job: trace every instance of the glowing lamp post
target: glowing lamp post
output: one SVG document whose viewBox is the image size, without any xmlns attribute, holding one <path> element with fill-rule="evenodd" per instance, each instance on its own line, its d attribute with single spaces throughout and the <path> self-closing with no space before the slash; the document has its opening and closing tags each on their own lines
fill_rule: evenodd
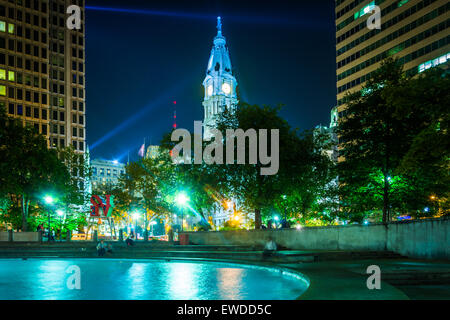
<svg viewBox="0 0 450 320">
<path fill-rule="evenodd" d="M 152 236 L 153 238 L 154 234 L 153 226 L 157 224 L 157 222 L 156 221 L 153 221 L 150 223 L 151 227 L 151 231 Z"/>
<path fill-rule="evenodd" d="M 47 195 L 47 196 L 44 197 L 45 204 L 46 203 L 50 205 L 52 204 L 54 200 L 52 196 Z"/>
<path fill-rule="evenodd" d="M 274 217 L 275 223 L 276 228 L 277 228 L 277 224 L 279 220 L 279 218 L 276 214 Z"/>
<path fill-rule="evenodd" d="M 62 210 L 57 210 L 56 212 L 58 215 L 60 219 L 60 242 L 62 242 L 62 217 L 64 214 Z"/>
<path fill-rule="evenodd" d="M 138 212 L 134 212 L 132 215 L 132 217 L 134 221 L 134 231 L 136 239 L 137 241 L 137 221 L 139 217 L 139 213 Z"/>
<path fill-rule="evenodd" d="M 284 217 L 286 224 L 287 222 L 287 214 L 286 203 L 284 203 Z M 284 195 L 282 197 L 286 202 L 287 197 L 288 196 Z"/>
<path fill-rule="evenodd" d="M 47 236 L 48 238 L 48 242 L 50 242 L 50 236 L 51 230 L 50 223 L 51 225 L 50 216 L 50 212 L 51 208 L 49 208 L 48 211 L 48 232 Z M 48 195 L 47 194 L 44 198 L 44 202 L 49 205 L 49 206 L 53 204 L 54 200 L 52 196 Z"/>
<path fill-rule="evenodd" d="M 181 231 L 183 231 L 184 217 L 184 208 L 187 204 L 189 202 L 189 198 L 185 193 L 181 192 L 182 193 L 178 193 L 175 198 L 175 201 L 180 208 L 181 212 L 181 221 L 182 219 L 181 227 Z"/>
</svg>

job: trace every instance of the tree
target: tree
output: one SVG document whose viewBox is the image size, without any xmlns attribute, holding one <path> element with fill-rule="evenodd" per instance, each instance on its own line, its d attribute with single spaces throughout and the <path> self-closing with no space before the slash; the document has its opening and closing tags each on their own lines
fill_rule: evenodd
<svg viewBox="0 0 450 320">
<path fill-rule="evenodd" d="M 257 130 L 262 129 L 279 129 L 279 135 L 279 151 L 279 169 L 276 175 L 261 175 L 262 163 L 249 164 L 249 144 L 245 145 L 246 157 L 246 164 L 234 165 L 217 165 L 211 166 L 215 176 L 220 177 L 221 182 L 217 185 L 224 192 L 236 197 L 244 206 L 255 213 L 255 228 L 260 229 L 262 217 L 271 215 L 274 207 L 278 207 L 281 212 L 283 207 L 293 213 L 305 213 L 310 211 L 314 203 L 318 201 L 320 193 L 331 180 L 330 170 L 331 166 L 331 161 L 322 151 L 314 139 L 312 132 L 304 132 L 299 134 L 297 129 L 292 129 L 288 123 L 278 115 L 281 107 L 258 106 L 241 103 L 235 112 L 224 111 L 218 121 L 218 127 L 223 133 L 227 129 L 234 129 L 239 128 L 245 131 L 251 129 Z M 268 150 L 272 146 L 269 141 Z M 234 145 L 236 155 L 236 144 Z"/>
<path fill-rule="evenodd" d="M 7 195 L 21 208 L 22 224 L 22 230 L 27 232 L 28 224 L 28 217 L 30 203 L 42 197 L 42 192 L 52 190 L 65 192 L 67 189 L 67 182 L 70 178 L 68 170 L 65 166 L 58 158 L 56 151 L 47 148 L 47 142 L 45 138 L 34 131 L 34 129 L 28 126 L 23 126 L 18 120 L 10 119 L 3 108 L 0 112 L 0 157 L 2 161 L 0 164 L 0 191 L 3 196 Z"/>
<path fill-rule="evenodd" d="M 426 202 L 430 191 L 439 185 L 435 181 L 448 181 L 448 141 L 443 141 L 448 134 L 434 129 L 441 120 L 448 127 L 448 79 L 441 71 L 439 76 L 431 76 L 425 75 L 416 79 L 407 78 L 403 73 L 401 65 L 396 60 L 389 58 L 383 62 L 380 68 L 360 91 L 347 95 L 346 116 L 339 120 L 338 134 L 341 145 L 340 154 L 342 161 L 338 165 L 342 213 L 352 220 L 359 221 L 369 215 L 376 219 L 381 208 L 383 222 L 389 221 L 394 212 L 405 213 L 419 210 Z M 443 143 L 432 152 L 435 156 L 426 155 L 426 143 L 434 145 L 433 138 Z M 413 159 L 429 158 L 422 165 L 414 167 L 418 162 Z M 431 167 L 434 173 L 439 173 L 440 178 L 436 180 L 432 178 Z M 434 135 L 427 135 L 431 130 Z"/>
<path fill-rule="evenodd" d="M 432 68 L 419 76 L 411 79 L 402 86 L 392 88 L 386 93 L 387 100 L 394 108 L 394 117 L 398 118 L 411 126 L 410 146 L 400 163 L 398 170 L 401 174 L 415 177 L 420 183 L 423 196 L 421 203 L 422 207 L 426 205 L 432 208 L 437 205 L 437 210 L 430 210 L 430 213 L 444 214 L 449 212 L 450 178 L 449 170 L 450 162 L 450 81 L 449 72 L 440 68 Z"/>
</svg>

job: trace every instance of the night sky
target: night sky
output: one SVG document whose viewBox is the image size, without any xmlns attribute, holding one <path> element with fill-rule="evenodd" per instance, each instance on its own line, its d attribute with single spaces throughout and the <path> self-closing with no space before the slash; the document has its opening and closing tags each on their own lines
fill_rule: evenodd
<svg viewBox="0 0 450 320">
<path fill-rule="evenodd" d="M 86 75 L 87 137 L 91 150 L 91 158 L 118 159 L 125 162 L 129 151 L 131 160 L 136 159 L 138 150 L 145 138 L 147 144 L 158 144 L 163 133 L 170 131 L 173 122 L 174 100 L 176 105 L 178 127 L 192 130 L 194 120 L 203 120 L 203 89 L 202 85 L 213 40 L 216 34 L 216 16 L 222 16 L 223 29 L 242 100 L 253 104 L 268 105 L 285 104 L 282 114 L 294 128 L 309 129 L 319 124 L 329 125 L 329 113 L 336 101 L 335 80 L 335 51 L 334 0 L 286 1 L 190 1 L 86 0 Z M 96 10 L 90 7 L 121 9 L 125 12 L 109 10 Z"/>
</svg>

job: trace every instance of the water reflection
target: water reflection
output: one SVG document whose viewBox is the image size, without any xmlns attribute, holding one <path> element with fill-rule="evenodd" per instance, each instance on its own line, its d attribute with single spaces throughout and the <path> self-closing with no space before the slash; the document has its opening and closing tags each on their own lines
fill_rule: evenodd
<svg viewBox="0 0 450 320">
<path fill-rule="evenodd" d="M 198 288 L 200 284 L 198 283 L 199 269 L 201 269 L 201 265 L 192 263 L 166 263 L 167 273 L 167 282 L 168 286 L 167 290 L 169 294 L 169 300 L 191 300 L 198 299 Z"/>
<path fill-rule="evenodd" d="M 219 265 L 212 263 L 174 262 L 135 260 L 95 259 L 62 259 L 58 260 L 44 259 L 31 259 L 27 260 L 9 259 L 0 260 L 0 300 L 21 299 L 29 300 L 80 299 L 119 299 L 123 300 L 134 299 L 166 300 L 171 299 L 176 300 L 183 299 L 192 300 L 215 299 L 235 300 L 240 299 L 259 299 L 263 300 L 284 299 L 296 299 L 306 288 L 302 282 L 290 277 L 284 277 L 278 272 L 272 272 L 266 269 L 257 269 L 238 266 Z M 81 290 L 70 290 L 66 284 L 68 279 L 72 274 L 65 272 L 72 265 L 77 265 L 81 271 Z"/>
<path fill-rule="evenodd" d="M 235 268 L 220 268 L 217 272 L 217 278 L 219 291 L 221 295 L 220 299 L 229 300 L 237 300 L 242 299 L 241 295 L 243 282 L 244 270 Z"/>
<path fill-rule="evenodd" d="M 147 291 L 147 277 L 146 268 L 149 264 L 139 263 L 133 263 L 130 269 L 129 267 L 125 280 L 129 283 L 129 291 L 126 299 L 138 300 L 136 299 L 145 299 Z"/>
</svg>

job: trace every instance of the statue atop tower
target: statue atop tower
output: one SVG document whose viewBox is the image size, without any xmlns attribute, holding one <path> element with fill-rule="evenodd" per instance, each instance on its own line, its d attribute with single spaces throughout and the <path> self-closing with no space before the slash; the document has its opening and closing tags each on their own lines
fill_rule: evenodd
<svg viewBox="0 0 450 320">
<path fill-rule="evenodd" d="M 226 44 L 226 40 L 222 33 L 222 22 L 221 17 L 217 17 L 217 34 L 214 40 L 206 72 L 206 76 L 203 82 L 204 90 L 204 98 L 203 102 L 204 112 L 204 139 L 209 140 L 212 136 L 210 129 L 216 127 L 216 117 L 226 109 L 230 110 L 234 110 L 238 102 L 236 92 L 237 82 L 232 73 L 232 68 L 228 50 Z"/>
</svg>

